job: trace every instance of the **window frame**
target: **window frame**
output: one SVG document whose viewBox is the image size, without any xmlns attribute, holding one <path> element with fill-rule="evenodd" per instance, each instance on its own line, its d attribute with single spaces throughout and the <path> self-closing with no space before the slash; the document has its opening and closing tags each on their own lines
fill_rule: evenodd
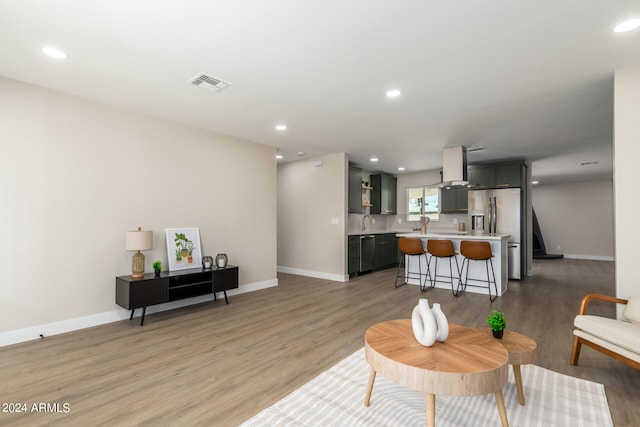
<svg viewBox="0 0 640 427">
<path fill-rule="evenodd" d="M 438 186 L 430 185 L 423 185 L 425 186 L 409 187 L 406 188 L 407 202 L 407 210 L 406 221 L 410 221 L 419 222 L 422 216 L 429 217 L 429 221 L 439 221 L 440 211 L 440 192 Z M 426 200 L 429 207 L 425 206 L 425 200 Z"/>
</svg>

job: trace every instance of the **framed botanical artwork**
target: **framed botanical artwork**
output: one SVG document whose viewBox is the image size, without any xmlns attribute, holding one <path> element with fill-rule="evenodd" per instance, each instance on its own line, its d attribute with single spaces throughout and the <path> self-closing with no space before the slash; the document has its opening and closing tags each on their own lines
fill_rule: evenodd
<svg viewBox="0 0 640 427">
<path fill-rule="evenodd" d="M 173 271 L 194 268 L 202 268 L 202 256 L 199 232 L 199 228 L 170 228 L 166 230 L 166 239 L 169 267 L 169 271 Z"/>
</svg>

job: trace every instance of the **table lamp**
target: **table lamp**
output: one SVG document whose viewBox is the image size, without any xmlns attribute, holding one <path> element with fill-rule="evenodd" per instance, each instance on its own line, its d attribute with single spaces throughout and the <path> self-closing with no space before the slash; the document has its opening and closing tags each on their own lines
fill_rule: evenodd
<svg viewBox="0 0 640 427">
<path fill-rule="evenodd" d="M 137 251 L 132 258 L 132 278 L 141 278 L 144 276 L 145 258 L 143 254 L 140 251 L 152 249 L 153 237 L 152 231 L 143 231 L 140 226 L 136 231 L 126 231 L 126 250 L 133 251 Z"/>
</svg>

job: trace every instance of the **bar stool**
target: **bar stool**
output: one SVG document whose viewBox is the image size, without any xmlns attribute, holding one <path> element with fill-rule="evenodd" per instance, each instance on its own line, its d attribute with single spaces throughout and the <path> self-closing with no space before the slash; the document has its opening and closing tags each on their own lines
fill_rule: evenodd
<svg viewBox="0 0 640 427">
<path fill-rule="evenodd" d="M 428 269 L 427 273 L 431 283 L 429 289 L 434 287 L 436 282 L 448 283 L 438 279 L 438 277 L 449 278 L 453 295 L 457 297 L 459 294 L 459 289 L 454 289 L 452 263 L 452 259 L 455 259 L 458 287 L 460 283 L 460 271 L 455 251 L 451 240 L 427 240 L 427 251 L 431 256 L 428 261 Z M 450 272 L 449 276 L 439 275 L 437 274 L 438 258 L 448 258 L 449 262 Z M 435 257 L 435 263 L 433 273 L 433 277 L 431 277 L 431 262 Z M 423 289 L 425 292 L 427 289 Z"/>
<path fill-rule="evenodd" d="M 497 296 L 497 287 L 494 268 L 493 269 L 492 258 L 493 256 L 489 242 L 485 241 L 466 241 L 462 240 L 460 244 L 460 252 L 463 257 L 462 268 L 461 272 L 464 272 L 465 260 L 467 265 L 467 269 L 464 283 L 460 282 L 460 286 L 464 292 L 467 286 L 480 287 L 485 287 L 478 285 L 472 285 L 468 284 L 469 266 L 469 261 L 484 261 L 485 263 L 487 274 L 487 280 L 481 279 L 476 279 L 472 278 L 471 280 L 481 282 L 486 282 L 490 300 L 492 303 Z M 491 282 L 494 285 L 495 295 L 492 296 L 491 289 Z M 493 278 L 492 282 L 489 273 L 489 267 L 490 265 Z"/>
<path fill-rule="evenodd" d="M 419 283 L 422 290 L 423 286 L 420 257 L 422 254 L 427 262 L 426 254 L 421 239 L 417 238 L 411 238 L 401 237 L 398 241 L 398 246 L 399 250 L 402 254 L 402 259 L 399 265 L 396 278 L 395 285 L 396 288 L 406 284 L 411 275 L 418 275 Z M 419 271 L 418 273 L 412 272 L 409 271 L 410 259 L 415 256 L 417 256 Z M 405 259 L 407 259 L 407 267 L 401 276 L 400 271 L 405 266 Z M 398 278 L 404 277 L 404 282 L 398 285 Z M 425 282 L 426 280 L 426 274 L 425 276 Z"/>
</svg>

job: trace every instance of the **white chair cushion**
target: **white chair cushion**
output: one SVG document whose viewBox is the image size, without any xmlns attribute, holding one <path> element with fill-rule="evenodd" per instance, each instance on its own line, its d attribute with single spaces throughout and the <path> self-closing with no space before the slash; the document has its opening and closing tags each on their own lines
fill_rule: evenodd
<svg viewBox="0 0 640 427">
<path fill-rule="evenodd" d="M 627 304 L 626 304 L 622 313 L 621 319 L 624 321 L 631 322 L 640 325 L 640 297 L 636 296 L 637 297 L 630 297 Z"/>
<path fill-rule="evenodd" d="M 574 326 L 594 336 L 638 354 L 640 354 L 640 326 L 634 323 L 621 321 L 614 319 L 590 315 L 577 315 L 574 321 Z"/>
</svg>

